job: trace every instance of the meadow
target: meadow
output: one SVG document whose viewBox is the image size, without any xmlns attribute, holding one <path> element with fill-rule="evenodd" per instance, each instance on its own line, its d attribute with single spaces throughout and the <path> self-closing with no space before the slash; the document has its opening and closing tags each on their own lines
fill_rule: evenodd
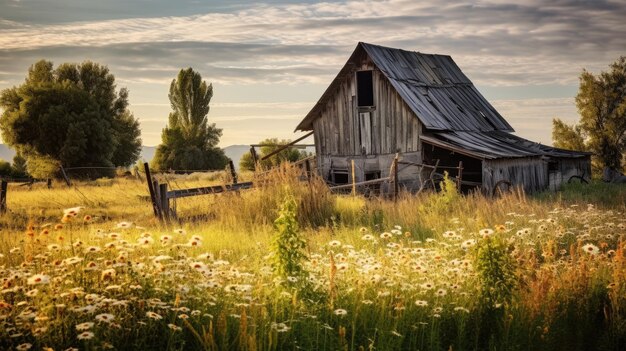
<svg viewBox="0 0 626 351">
<path fill-rule="evenodd" d="M 36 184 L 31 189 L 10 185 L 6 213 L 0 217 L 0 280 L 0 349 L 105 350 L 562 350 L 620 350 L 626 348 L 626 186 L 597 183 L 567 186 L 560 191 L 531 195 L 517 191 L 498 198 L 458 194 L 450 182 L 444 191 L 417 196 L 402 193 L 398 200 L 331 194 L 318 178 L 311 183 L 295 181 L 287 169 L 262 187 L 237 192 L 180 199 L 175 205 L 181 222 L 161 223 L 153 218 L 151 204 L 145 200 L 146 185 L 135 179 L 107 179 L 78 183 L 69 188 L 59 183 L 52 190 Z M 204 178 L 169 178 L 170 190 L 205 184 Z"/>
</svg>

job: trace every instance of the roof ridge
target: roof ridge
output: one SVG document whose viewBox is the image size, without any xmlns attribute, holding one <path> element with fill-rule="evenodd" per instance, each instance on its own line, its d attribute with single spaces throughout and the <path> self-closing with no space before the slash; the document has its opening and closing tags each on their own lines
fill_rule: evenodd
<svg viewBox="0 0 626 351">
<path fill-rule="evenodd" d="M 368 46 L 386 49 L 389 50 L 400 51 L 409 53 L 414 54 L 430 56 L 432 56 L 451 57 L 450 55 L 444 54 L 430 53 L 426 53 L 418 51 L 407 50 L 400 48 L 396 48 L 382 45 L 369 43 L 365 42 L 358 42 L 358 45 L 364 46 Z"/>
</svg>

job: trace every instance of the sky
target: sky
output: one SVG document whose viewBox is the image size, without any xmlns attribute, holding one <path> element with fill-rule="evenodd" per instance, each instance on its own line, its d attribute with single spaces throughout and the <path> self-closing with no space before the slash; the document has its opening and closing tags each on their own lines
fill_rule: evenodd
<svg viewBox="0 0 626 351">
<path fill-rule="evenodd" d="M 127 87 L 130 92 L 130 109 L 141 123 L 143 144 L 151 146 L 159 144 L 161 131 L 166 125 L 170 107 L 167 95 L 170 83 L 181 68 L 191 67 L 215 87 L 208 120 L 224 130 L 219 146 L 254 143 L 269 137 L 294 140 L 303 133 L 293 133 L 297 124 L 313 106 L 347 60 L 359 41 L 420 52 L 450 55 L 478 89 L 509 122 L 520 136 L 551 145 L 552 118 L 557 117 L 574 124 L 578 118 L 574 99 L 578 89 L 578 78 L 583 69 L 596 73 L 606 69 L 621 55 L 626 55 L 626 0 L 488 0 L 484 1 L 418 0 L 355 1 L 213 0 L 0 0 L 0 89 L 21 84 L 30 65 L 43 58 L 56 64 L 90 60 L 106 65 L 115 76 L 118 87 Z"/>
</svg>

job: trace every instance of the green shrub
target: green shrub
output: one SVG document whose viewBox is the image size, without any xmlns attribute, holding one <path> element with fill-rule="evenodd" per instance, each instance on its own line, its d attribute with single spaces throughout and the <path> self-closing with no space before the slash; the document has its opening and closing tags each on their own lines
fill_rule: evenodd
<svg viewBox="0 0 626 351">
<path fill-rule="evenodd" d="M 506 243 L 499 237 L 487 237 L 479 242 L 476 251 L 476 270 L 480 281 L 479 308 L 479 316 L 477 329 L 479 333 L 478 342 L 482 343 L 481 347 L 485 348 L 494 344 L 501 344 L 505 327 L 505 317 L 513 299 L 518 283 L 515 262 L 509 254 Z"/>
<path fill-rule="evenodd" d="M 306 258 L 304 251 L 307 243 L 299 236 L 299 227 L 296 218 L 297 205 L 294 196 L 287 196 L 280 209 L 279 216 L 274 223 L 276 230 L 272 243 L 273 262 L 272 266 L 275 274 L 289 285 L 300 285 L 306 278 L 306 272 L 303 266 L 303 262 Z"/>
</svg>

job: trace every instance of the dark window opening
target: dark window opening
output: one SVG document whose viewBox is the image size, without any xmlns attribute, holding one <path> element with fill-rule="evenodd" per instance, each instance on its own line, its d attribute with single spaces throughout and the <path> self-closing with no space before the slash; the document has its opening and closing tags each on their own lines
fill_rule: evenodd
<svg viewBox="0 0 626 351">
<path fill-rule="evenodd" d="M 382 178 L 381 177 L 381 172 L 379 171 L 372 171 L 368 172 L 365 172 L 365 181 L 373 180 Z"/>
<path fill-rule="evenodd" d="M 558 163 L 559 162 L 548 162 L 548 171 L 551 172 L 557 171 L 559 170 Z"/>
<path fill-rule="evenodd" d="M 369 70 L 370 71 L 360 71 L 356 72 L 357 82 L 357 101 L 359 107 L 365 107 L 374 106 L 373 85 L 373 71 Z"/>
<path fill-rule="evenodd" d="M 332 183 L 336 185 L 347 184 L 349 183 L 349 175 L 347 171 L 345 170 L 333 170 L 331 174 L 332 180 L 331 178 Z"/>
<path fill-rule="evenodd" d="M 427 144 L 423 144 L 424 156 L 423 162 L 427 164 L 434 165 L 439 159 L 439 167 L 443 167 L 436 170 L 437 174 L 442 175 L 445 170 L 454 182 L 458 176 L 458 170 L 459 162 L 462 162 L 462 172 L 461 177 L 463 182 L 461 186 L 461 190 L 466 193 L 481 186 L 483 180 L 482 175 L 483 175 L 482 162 L 481 160 L 438 147 Z M 442 168 L 444 167 L 451 167 L 449 168 Z"/>
</svg>

